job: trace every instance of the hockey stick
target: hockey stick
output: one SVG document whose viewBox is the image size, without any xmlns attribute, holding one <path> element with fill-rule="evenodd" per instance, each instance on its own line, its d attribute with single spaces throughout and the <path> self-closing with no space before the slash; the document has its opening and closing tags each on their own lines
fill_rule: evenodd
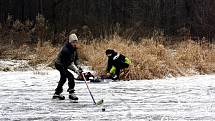
<svg viewBox="0 0 215 121">
<path fill-rule="evenodd" d="M 103 99 L 99 101 L 96 103 L 94 98 L 90 90 L 85 77 L 83 73 L 81 73 L 86 85 L 88 90 L 90 94 L 94 104 L 96 105 L 100 105 L 103 104 Z"/>
</svg>

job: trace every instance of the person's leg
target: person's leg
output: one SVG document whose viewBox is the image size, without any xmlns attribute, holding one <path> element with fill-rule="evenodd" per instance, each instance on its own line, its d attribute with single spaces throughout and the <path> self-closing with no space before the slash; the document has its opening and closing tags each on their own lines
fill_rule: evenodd
<svg viewBox="0 0 215 121">
<path fill-rule="evenodd" d="M 116 68 L 115 75 L 113 75 L 113 79 L 115 79 L 115 80 L 120 78 L 120 74 L 122 69 L 128 68 L 130 66 L 127 64 L 121 64 L 123 65 L 116 66 Z"/>
<path fill-rule="evenodd" d="M 62 95 L 61 94 L 63 91 L 63 86 L 66 81 L 66 77 L 65 70 L 61 65 L 55 64 L 56 69 L 60 72 L 60 79 L 58 83 L 56 90 L 55 88 L 55 92 L 53 98 L 54 99 L 58 99 L 63 100 L 66 98 Z"/>
<path fill-rule="evenodd" d="M 115 80 L 119 79 L 120 72 L 120 68 L 118 67 L 116 67 L 116 69 L 115 74 L 112 75 L 112 79 Z"/>
<path fill-rule="evenodd" d="M 68 79 L 68 87 L 69 87 L 67 91 L 69 92 L 69 99 L 76 100 L 78 100 L 78 98 L 75 94 L 75 89 L 74 91 L 75 84 L 74 77 L 72 73 L 70 73 L 67 69 L 66 76 Z"/>
<path fill-rule="evenodd" d="M 120 73 L 120 79 L 128 79 L 129 73 L 129 69 L 127 68 L 125 68 L 121 70 Z"/>
<path fill-rule="evenodd" d="M 61 94 L 63 91 L 63 86 L 66 81 L 66 72 L 67 70 L 65 68 L 58 64 L 55 64 L 56 69 L 60 72 L 60 79 L 58 83 L 57 88 L 55 90 L 55 94 Z"/>
<path fill-rule="evenodd" d="M 67 69 L 66 74 L 67 79 L 68 77 L 68 87 L 69 87 L 67 91 L 69 92 L 69 90 L 74 90 L 75 84 L 74 77 L 72 73 L 70 73 Z"/>
<path fill-rule="evenodd" d="M 120 71 L 120 78 L 126 79 L 128 75 L 129 71 L 129 67 L 128 69 L 129 65 L 128 64 L 124 64 L 123 66 L 122 64 L 122 69 Z"/>
</svg>

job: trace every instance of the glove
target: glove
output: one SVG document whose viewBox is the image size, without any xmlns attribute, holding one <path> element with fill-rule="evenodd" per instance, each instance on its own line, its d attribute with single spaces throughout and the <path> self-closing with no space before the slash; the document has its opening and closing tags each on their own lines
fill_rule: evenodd
<svg viewBox="0 0 215 121">
<path fill-rule="evenodd" d="M 78 70 L 78 73 L 80 76 L 83 72 L 83 70 Z"/>
<path fill-rule="evenodd" d="M 74 71 L 78 74 L 81 75 L 83 71 L 81 68 L 78 68 Z"/>
<path fill-rule="evenodd" d="M 83 71 L 83 69 L 82 68 L 78 66 L 78 70 L 81 74 Z"/>
<path fill-rule="evenodd" d="M 84 71 L 79 67 L 77 67 L 73 62 L 68 68 L 75 72 L 75 73 L 80 74 Z"/>
<path fill-rule="evenodd" d="M 107 73 L 106 77 L 107 75 L 107 77 L 105 78 L 110 79 L 112 78 L 112 74 L 111 73 Z"/>
<path fill-rule="evenodd" d="M 106 74 L 108 78 L 109 77 L 111 76 L 111 73 L 108 73 Z"/>
<path fill-rule="evenodd" d="M 76 65 L 75 64 L 76 68 L 76 71 L 80 73 L 84 71 L 83 70 L 80 66 Z"/>
</svg>

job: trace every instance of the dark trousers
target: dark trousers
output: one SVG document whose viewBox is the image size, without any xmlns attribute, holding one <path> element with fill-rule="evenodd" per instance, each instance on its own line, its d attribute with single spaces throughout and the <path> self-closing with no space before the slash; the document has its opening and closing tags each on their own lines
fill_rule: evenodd
<svg viewBox="0 0 215 121">
<path fill-rule="evenodd" d="M 116 74 L 118 78 L 122 69 L 130 67 L 129 66 L 129 64 L 123 64 L 119 66 L 116 66 L 116 70 L 115 74 Z"/>
<path fill-rule="evenodd" d="M 55 88 L 55 93 L 58 94 L 62 93 L 63 91 L 63 86 L 66 81 L 67 78 L 68 80 L 68 85 L 69 89 L 66 91 L 70 92 L 68 91 L 74 91 L 75 84 L 74 79 L 74 78 L 73 74 L 68 71 L 67 68 L 64 67 L 56 63 L 55 64 L 56 69 L 60 72 L 60 82 L 59 80 L 58 85 L 56 89 Z"/>
</svg>

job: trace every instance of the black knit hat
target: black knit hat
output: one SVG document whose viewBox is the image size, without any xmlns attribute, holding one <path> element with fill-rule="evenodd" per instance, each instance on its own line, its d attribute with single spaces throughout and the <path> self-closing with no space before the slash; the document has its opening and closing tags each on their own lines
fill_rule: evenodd
<svg viewBox="0 0 215 121">
<path fill-rule="evenodd" d="M 106 55 L 115 53 L 115 51 L 111 49 L 107 49 L 106 51 Z"/>
</svg>

